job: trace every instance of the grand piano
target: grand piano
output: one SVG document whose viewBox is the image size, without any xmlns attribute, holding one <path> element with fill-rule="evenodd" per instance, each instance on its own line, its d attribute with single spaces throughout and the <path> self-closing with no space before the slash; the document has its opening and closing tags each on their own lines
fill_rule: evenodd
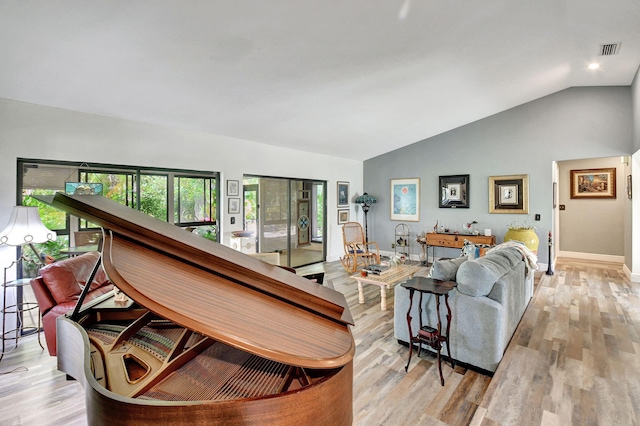
<svg viewBox="0 0 640 426">
<path fill-rule="evenodd" d="M 82 294 L 74 312 L 57 320 L 58 368 L 81 382 L 85 389 L 88 423 L 92 425 L 139 425 L 152 424 L 191 425 L 204 424 L 245 425 L 350 425 L 352 421 L 352 395 L 354 342 L 350 328 L 353 321 L 343 294 L 261 261 L 99 196 L 58 194 L 46 201 L 58 208 L 100 226 L 104 232 L 101 259 L 94 269 L 103 267 L 111 281 L 127 296 L 128 301 L 116 300 L 113 293 L 84 304 Z"/>
</svg>

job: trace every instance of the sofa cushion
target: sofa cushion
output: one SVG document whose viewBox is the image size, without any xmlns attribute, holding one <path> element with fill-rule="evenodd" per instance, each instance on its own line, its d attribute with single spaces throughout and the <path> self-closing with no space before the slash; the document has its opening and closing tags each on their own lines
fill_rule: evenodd
<svg viewBox="0 0 640 426">
<path fill-rule="evenodd" d="M 456 279 L 458 284 L 457 290 L 464 294 L 475 297 L 481 296 L 485 296 L 490 293 L 495 282 L 497 281 L 519 263 L 523 261 L 521 253 L 516 248 L 504 248 L 499 250 L 494 250 L 483 257 L 465 262 L 459 267 Z"/>
<path fill-rule="evenodd" d="M 459 267 L 469 258 L 465 257 L 457 257 L 459 258 L 451 259 L 439 260 L 434 262 L 431 269 L 430 274 L 432 278 L 441 280 L 446 281 L 456 281 L 456 277 Z"/>
<path fill-rule="evenodd" d="M 72 300 L 81 293 L 81 288 L 76 279 L 72 269 L 64 266 L 59 263 L 53 263 L 42 269 L 40 273 L 46 285 L 54 299 L 59 304 Z"/>
<path fill-rule="evenodd" d="M 92 292 L 97 289 L 106 285 L 110 285 L 111 283 L 106 274 L 102 266 L 98 270 L 90 287 L 90 291 Z M 80 285 L 82 289 L 86 284 L 86 281 L 89 277 L 88 275 L 79 281 Z"/>
<path fill-rule="evenodd" d="M 53 263 L 41 269 L 40 273 L 46 286 L 55 300 L 58 304 L 70 301 L 75 300 L 80 293 L 91 273 L 95 264 L 99 257 L 99 253 L 95 252 L 91 252 L 72 258 Z M 89 289 L 93 290 L 109 283 L 109 282 L 102 268 L 101 267 Z"/>
</svg>

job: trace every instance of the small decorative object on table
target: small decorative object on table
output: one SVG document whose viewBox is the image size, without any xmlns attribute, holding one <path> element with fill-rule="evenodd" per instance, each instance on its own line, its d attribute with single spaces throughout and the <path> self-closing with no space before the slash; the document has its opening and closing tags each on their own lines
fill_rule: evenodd
<svg viewBox="0 0 640 426">
<path fill-rule="evenodd" d="M 463 227 L 463 232 L 468 235 L 477 235 L 480 233 L 479 232 L 474 230 L 474 226 L 472 226 L 478 223 L 479 222 L 475 221 L 475 220 L 464 224 Z"/>
<path fill-rule="evenodd" d="M 362 270 L 367 273 L 370 273 L 374 275 L 384 275 L 390 272 L 391 272 L 390 266 L 378 264 L 372 264 L 374 265 L 369 265 L 365 266 Z"/>
</svg>

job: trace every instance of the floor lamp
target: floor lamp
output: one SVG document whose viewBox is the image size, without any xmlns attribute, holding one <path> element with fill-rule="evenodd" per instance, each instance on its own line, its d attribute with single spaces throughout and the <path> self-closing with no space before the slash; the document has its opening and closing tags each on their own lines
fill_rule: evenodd
<svg viewBox="0 0 640 426">
<path fill-rule="evenodd" d="M 364 219 L 365 225 L 365 242 L 368 242 L 368 232 L 367 219 L 367 215 L 370 209 L 371 205 L 377 202 L 377 199 L 373 196 L 372 196 L 365 192 L 360 196 L 356 197 L 355 203 L 360 205 L 365 215 Z"/>
<path fill-rule="evenodd" d="M 0 246 L 4 245 L 20 247 L 27 245 L 32 249 L 36 256 L 36 264 L 44 267 L 44 262 L 34 244 L 56 240 L 56 233 L 47 229 L 41 221 L 37 207 L 15 206 L 6 227 L 0 233 Z M 7 271 L 16 264 L 18 268 L 22 268 L 23 262 L 32 260 L 26 258 L 22 250 L 20 256 L 4 269 L 2 317 L 2 349 L 0 356 L 0 361 L 6 352 L 5 340 L 14 340 L 16 346 L 23 329 L 22 316 L 26 310 L 24 305 L 30 305 L 21 301 L 22 286 L 28 285 L 28 280 L 7 280 Z M 14 288 L 16 301 L 11 305 L 7 306 L 7 292 L 8 288 Z M 15 315 L 16 323 L 14 327 L 7 326 L 7 318 Z M 40 324 L 38 324 L 38 340 L 41 346 L 39 331 L 40 331 Z M 6 337 L 14 333 L 15 337 Z M 16 277 L 22 277 L 17 272 Z M 37 308 L 35 302 L 33 308 Z"/>
</svg>

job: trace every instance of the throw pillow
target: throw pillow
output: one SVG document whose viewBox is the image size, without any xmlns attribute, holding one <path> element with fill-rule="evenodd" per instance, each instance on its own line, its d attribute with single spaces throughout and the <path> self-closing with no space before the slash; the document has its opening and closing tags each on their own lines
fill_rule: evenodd
<svg viewBox="0 0 640 426">
<path fill-rule="evenodd" d="M 40 270 L 40 274 L 42 277 L 45 284 L 53 297 L 58 304 L 73 300 L 81 293 L 81 288 L 74 273 L 73 269 L 68 267 L 62 261 L 48 265 Z"/>
<path fill-rule="evenodd" d="M 456 276 L 459 268 L 464 262 L 469 259 L 466 257 L 460 257 L 453 259 L 439 260 L 434 262 L 432 266 L 430 274 L 431 278 L 437 279 L 445 281 L 456 281 Z"/>
<path fill-rule="evenodd" d="M 479 257 L 477 253 L 477 249 L 476 245 L 472 242 L 466 239 L 465 238 L 463 246 L 461 250 L 461 257 L 465 257 L 471 260 L 476 258 Z"/>
<path fill-rule="evenodd" d="M 76 298 L 81 292 L 92 270 L 100 255 L 98 252 L 91 252 L 79 256 L 53 263 L 41 269 L 40 274 L 53 297 L 58 304 L 78 299 Z M 110 282 L 103 268 L 100 267 L 91 285 L 90 290 L 92 291 Z"/>
</svg>

